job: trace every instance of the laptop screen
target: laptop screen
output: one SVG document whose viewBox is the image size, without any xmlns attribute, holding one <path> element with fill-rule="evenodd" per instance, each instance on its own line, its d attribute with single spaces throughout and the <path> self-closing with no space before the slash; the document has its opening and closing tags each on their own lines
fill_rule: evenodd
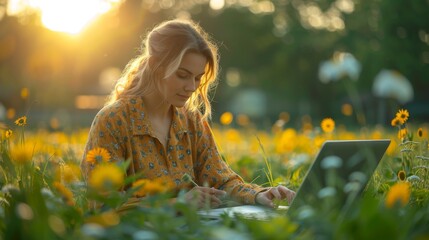
<svg viewBox="0 0 429 240">
<path fill-rule="evenodd" d="M 288 212 L 289 216 L 299 214 L 300 210 L 310 207 L 314 210 L 321 210 L 330 211 L 336 209 L 340 210 L 353 202 L 362 192 L 368 183 L 389 145 L 391 140 L 387 139 L 381 140 L 334 140 L 326 141 L 322 146 L 314 161 L 309 168 L 299 189 L 293 201 L 290 205 Z"/>
</svg>

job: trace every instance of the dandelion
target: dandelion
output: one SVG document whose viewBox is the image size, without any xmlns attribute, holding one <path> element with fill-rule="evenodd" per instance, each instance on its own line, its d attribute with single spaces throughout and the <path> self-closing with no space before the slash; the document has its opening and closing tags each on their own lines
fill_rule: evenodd
<svg viewBox="0 0 429 240">
<path fill-rule="evenodd" d="M 420 139 L 423 135 L 423 130 L 424 129 L 420 128 L 417 130 L 417 134 L 419 138 L 420 136 Z"/>
<path fill-rule="evenodd" d="M 226 125 L 228 125 L 232 123 L 233 119 L 233 114 L 230 112 L 225 112 L 221 115 L 220 120 L 221 124 Z"/>
<path fill-rule="evenodd" d="M 407 110 L 401 109 L 396 113 L 396 117 L 402 120 L 404 124 L 408 119 L 409 115 L 409 112 Z"/>
<path fill-rule="evenodd" d="M 401 182 L 405 181 L 406 177 L 406 175 L 405 171 L 402 170 L 397 173 L 398 178 Z"/>
<path fill-rule="evenodd" d="M 89 151 L 86 158 L 86 161 L 91 164 L 106 162 L 107 162 L 110 160 L 111 156 L 109 152 L 104 148 L 98 147 L 96 147 Z"/>
<path fill-rule="evenodd" d="M 333 119 L 331 118 L 326 118 L 322 120 L 321 124 L 322 130 L 326 133 L 330 133 L 334 130 L 335 126 L 335 123 Z"/>
<path fill-rule="evenodd" d="M 14 123 L 19 126 L 25 126 L 27 122 L 27 117 L 25 116 L 18 118 Z"/>
<path fill-rule="evenodd" d="M 401 126 L 403 123 L 404 125 L 404 123 L 403 119 L 396 117 L 393 119 L 392 118 L 391 124 L 393 127 L 397 126 Z"/>
<path fill-rule="evenodd" d="M 5 138 L 7 139 L 11 137 L 13 133 L 13 131 L 9 129 L 10 130 L 6 130 L 5 134 Z"/>
<path fill-rule="evenodd" d="M 63 199 L 68 205 L 72 206 L 75 204 L 73 196 L 73 193 L 69 189 L 59 182 L 54 182 L 53 185 L 56 190 L 61 194 Z"/>
<path fill-rule="evenodd" d="M 408 182 L 398 182 L 390 188 L 389 192 L 387 194 L 385 201 L 385 203 L 388 208 L 392 208 L 393 207 L 397 204 L 399 204 L 399 206 L 403 206 L 407 205 L 410 199 L 410 186 Z"/>
<path fill-rule="evenodd" d="M 123 172 L 116 164 L 110 164 L 106 163 L 108 164 L 103 164 L 96 166 L 90 175 L 89 180 L 89 185 L 93 188 L 101 191 L 114 189 L 118 189 L 123 185 L 124 181 L 124 176 Z"/>
</svg>

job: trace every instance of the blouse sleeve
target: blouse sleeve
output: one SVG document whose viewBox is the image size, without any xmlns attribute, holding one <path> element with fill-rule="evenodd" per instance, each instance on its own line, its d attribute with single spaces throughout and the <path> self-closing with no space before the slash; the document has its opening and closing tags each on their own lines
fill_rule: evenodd
<svg viewBox="0 0 429 240">
<path fill-rule="evenodd" d="M 92 150 L 96 148 L 103 148 L 109 152 L 110 156 L 110 162 L 116 162 L 123 161 L 126 157 L 126 151 L 124 147 L 123 141 L 124 136 L 128 136 L 124 132 L 124 128 L 122 125 L 122 120 L 118 113 L 108 109 L 102 109 L 95 117 L 92 123 L 89 133 L 87 142 L 84 151 L 83 157 L 81 163 L 81 167 L 83 175 L 86 180 L 95 164 L 90 164 L 87 160 L 88 153 Z"/>
<path fill-rule="evenodd" d="M 236 173 L 229 166 L 221 157 L 219 153 L 210 127 L 207 121 L 202 121 L 197 118 L 197 132 L 196 136 L 197 148 L 197 166 L 195 174 L 199 183 L 214 187 L 218 189 L 225 190 L 233 200 L 246 204 L 255 204 L 255 200 L 256 194 L 267 189 L 254 184 L 245 183 L 243 179 Z"/>
</svg>

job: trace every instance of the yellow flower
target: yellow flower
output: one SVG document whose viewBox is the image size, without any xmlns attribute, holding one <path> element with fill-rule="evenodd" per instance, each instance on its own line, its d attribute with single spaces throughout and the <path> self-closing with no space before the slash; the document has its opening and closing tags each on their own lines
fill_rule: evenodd
<svg viewBox="0 0 429 240">
<path fill-rule="evenodd" d="M 420 139 L 423 135 L 423 130 L 424 129 L 420 128 L 417 130 L 417 134 L 419 138 L 420 136 Z"/>
<path fill-rule="evenodd" d="M 220 120 L 221 124 L 226 125 L 228 125 L 232 123 L 233 119 L 233 114 L 230 112 L 225 112 L 221 115 Z"/>
<path fill-rule="evenodd" d="M 393 119 L 392 118 L 391 124 L 393 127 L 402 125 L 403 123 L 404 125 L 404 121 L 400 118 L 396 117 Z"/>
<path fill-rule="evenodd" d="M 403 206 L 407 205 L 410 199 L 410 186 L 408 182 L 398 182 L 390 188 L 389 192 L 387 194 L 385 201 L 386 207 L 391 208 L 395 206 L 395 205 L 399 203 L 399 206 Z"/>
<path fill-rule="evenodd" d="M 116 164 L 112 163 L 104 163 L 106 164 L 97 165 L 91 173 L 89 177 L 89 186 L 97 190 L 101 191 L 110 190 L 114 189 L 115 190 L 119 189 L 124 183 L 124 174 L 122 170 Z"/>
<path fill-rule="evenodd" d="M 59 128 L 60 126 L 60 120 L 59 122 L 58 118 L 54 117 L 53 116 L 50 120 L 49 124 L 51 128 L 55 130 Z"/>
<path fill-rule="evenodd" d="M 13 119 L 15 117 L 16 113 L 15 109 L 11 108 L 10 108 L 8 109 L 7 110 L 6 115 L 7 119 Z"/>
<path fill-rule="evenodd" d="M 27 99 L 29 94 L 29 89 L 25 87 L 21 89 L 21 98 L 23 99 Z"/>
<path fill-rule="evenodd" d="M 18 118 L 15 122 L 16 125 L 20 126 L 24 126 L 26 125 L 27 117 L 25 116 Z"/>
<path fill-rule="evenodd" d="M 408 131 L 407 133 L 407 128 L 403 128 L 399 130 L 398 133 L 398 138 L 400 139 L 404 139 L 407 135 Z"/>
<path fill-rule="evenodd" d="M 296 147 L 298 143 L 297 141 L 298 135 L 298 134 L 294 128 L 286 128 L 281 134 L 276 142 L 276 152 L 278 153 L 293 152 Z"/>
<path fill-rule="evenodd" d="M 239 143 L 243 140 L 242 139 L 240 135 L 240 131 L 236 130 L 237 129 L 229 128 L 225 133 L 225 134 L 224 138 L 229 142 L 235 143 Z"/>
<path fill-rule="evenodd" d="M 351 116 L 353 113 L 353 108 L 351 104 L 347 103 L 343 104 L 341 108 L 341 113 L 342 111 L 343 115 L 347 116 Z"/>
<path fill-rule="evenodd" d="M 282 119 L 284 123 L 287 123 L 290 119 L 290 114 L 287 112 L 282 112 L 279 114 L 279 118 L 281 121 Z"/>
<path fill-rule="evenodd" d="M 106 162 L 108 162 L 109 161 L 111 157 L 109 152 L 105 149 L 100 147 L 96 147 L 88 152 L 85 160 L 91 164 Z"/>
<path fill-rule="evenodd" d="M 104 212 L 103 212 L 98 215 L 89 216 L 85 221 L 87 223 L 91 223 L 96 224 L 103 227 L 111 227 L 116 225 L 120 223 L 120 217 L 118 213 L 114 210 L 109 210 Z"/>
<path fill-rule="evenodd" d="M 59 175 L 60 173 L 59 178 L 62 179 L 66 183 L 70 183 L 75 182 L 79 180 L 81 176 L 81 172 L 79 167 L 77 165 L 73 164 L 67 164 L 58 169 L 60 170 Z"/>
<path fill-rule="evenodd" d="M 327 133 L 331 133 L 334 129 L 335 127 L 335 123 L 333 119 L 331 118 L 326 118 L 322 120 L 321 125 L 323 131 Z"/>
<path fill-rule="evenodd" d="M 9 129 L 10 130 L 6 130 L 5 134 L 5 138 L 7 139 L 11 137 L 13 133 L 13 131 Z"/>
<path fill-rule="evenodd" d="M 407 110 L 401 109 L 396 113 L 396 117 L 402 120 L 404 124 L 408 119 L 409 115 L 409 112 Z"/>
<path fill-rule="evenodd" d="M 14 145 L 10 150 L 12 161 L 18 164 L 24 164 L 28 163 L 32 161 L 33 152 L 33 148 L 28 146 L 22 145 Z"/>
<path fill-rule="evenodd" d="M 237 124 L 244 127 L 250 124 L 250 120 L 248 116 L 245 114 L 238 114 L 237 117 L 237 121 L 236 119 Z"/>
<path fill-rule="evenodd" d="M 146 193 L 144 190 L 145 185 L 150 181 L 147 179 L 139 179 L 132 184 L 132 188 L 136 190 L 133 194 L 134 196 L 139 197 L 143 197 L 147 194 Z"/>
<path fill-rule="evenodd" d="M 399 180 L 401 181 L 405 181 L 406 177 L 406 175 L 405 171 L 401 170 L 402 171 L 399 171 L 397 175 Z"/>
<path fill-rule="evenodd" d="M 136 189 L 136 192 L 134 192 L 134 196 L 139 197 L 143 197 L 149 195 L 153 195 L 161 193 L 165 193 L 173 188 L 173 183 L 167 179 L 162 178 L 158 178 L 153 180 L 145 179 L 140 179 L 133 183 L 132 187 Z"/>
<path fill-rule="evenodd" d="M 59 182 L 54 182 L 53 185 L 56 190 L 61 194 L 64 200 L 68 205 L 72 206 L 75 204 L 73 196 L 73 193 L 67 188 L 62 184 Z"/>
</svg>

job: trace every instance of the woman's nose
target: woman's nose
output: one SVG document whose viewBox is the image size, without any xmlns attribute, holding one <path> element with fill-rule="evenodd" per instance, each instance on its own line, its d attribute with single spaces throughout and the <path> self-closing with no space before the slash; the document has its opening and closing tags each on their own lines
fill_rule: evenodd
<svg viewBox="0 0 429 240">
<path fill-rule="evenodd" d="M 196 90 L 197 86 L 198 85 L 194 82 L 196 81 L 189 81 L 185 86 L 185 90 L 190 92 L 194 92 Z"/>
</svg>

